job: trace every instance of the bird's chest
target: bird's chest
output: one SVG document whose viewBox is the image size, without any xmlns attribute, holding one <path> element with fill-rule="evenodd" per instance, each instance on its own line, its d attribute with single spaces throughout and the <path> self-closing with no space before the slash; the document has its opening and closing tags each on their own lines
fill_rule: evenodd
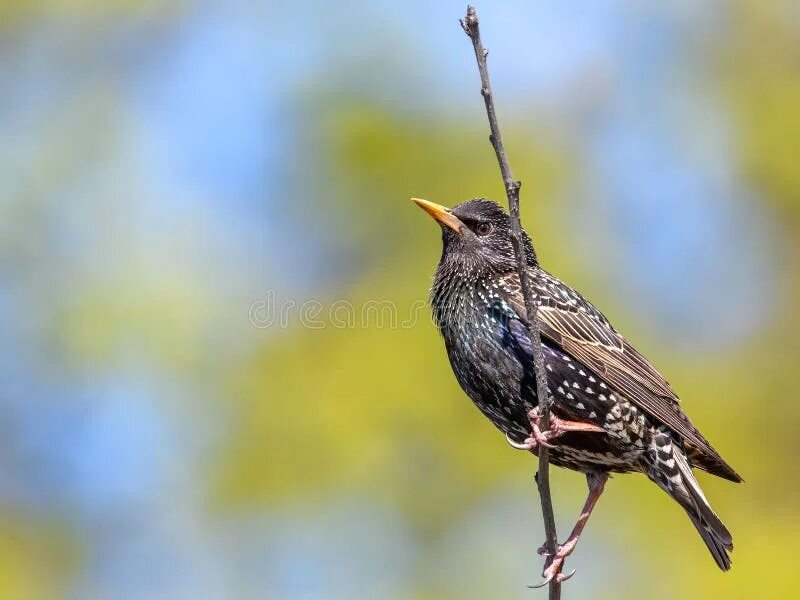
<svg viewBox="0 0 800 600">
<path fill-rule="evenodd" d="M 469 294 L 464 294 L 449 301 L 447 319 L 440 320 L 440 327 L 453 371 L 462 388 L 484 414 L 488 417 L 503 431 L 517 430 L 521 433 L 527 431 L 527 412 L 536 404 L 535 381 L 531 364 L 507 328 L 508 318 L 514 313 L 499 295 L 487 289 L 478 289 Z"/>
</svg>

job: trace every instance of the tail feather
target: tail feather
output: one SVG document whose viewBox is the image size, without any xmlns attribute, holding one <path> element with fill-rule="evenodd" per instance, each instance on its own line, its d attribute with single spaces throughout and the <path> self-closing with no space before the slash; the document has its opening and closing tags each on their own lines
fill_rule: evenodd
<svg viewBox="0 0 800 600">
<path fill-rule="evenodd" d="M 733 550 L 733 546 L 728 536 L 728 541 L 715 530 L 710 527 L 707 522 L 697 515 L 687 509 L 687 514 L 699 533 L 712 555 L 721 570 L 726 571 L 730 569 L 732 563 L 729 552 Z"/>
<path fill-rule="evenodd" d="M 731 559 L 729 554 L 733 549 L 732 536 L 728 530 L 713 510 L 697 482 L 685 453 L 673 440 L 670 432 L 662 431 L 654 435 L 653 446 L 648 456 L 647 475 L 661 487 L 684 508 L 719 567 L 726 572 L 731 566 Z"/>
<path fill-rule="evenodd" d="M 701 489 L 684 454 L 677 449 L 672 453 L 682 478 L 682 486 L 688 493 L 689 502 L 683 502 L 678 498 L 707 546 L 718 565 L 724 572 L 731 568 L 731 559 L 728 553 L 733 550 L 732 536 L 728 530 L 713 510 Z"/>
</svg>

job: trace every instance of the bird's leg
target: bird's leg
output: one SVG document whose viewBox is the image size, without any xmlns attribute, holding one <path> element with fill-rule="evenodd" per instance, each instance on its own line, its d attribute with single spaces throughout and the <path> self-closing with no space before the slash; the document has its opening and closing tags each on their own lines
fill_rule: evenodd
<svg viewBox="0 0 800 600">
<path fill-rule="evenodd" d="M 555 554 L 548 556 L 543 573 L 544 581 L 535 587 L 540 587 L 547 584 L 554 578 L 558 581 L 563 581 L 571 577 L 574 571 L 566 576 L 561 572 L 565 560 L 574 550 L 585 525 L 604 489 L 605 484 L 609 477 L 608 473 L 591 473 L 586 475 L 589 492 L 585 504 L 569 537 L 563 544 L 559 545 Z M 547 550 L 544 546 L 538 549 L 539 554 L 546 555 Z"/>
<path fill-rule="evenodd" d="M 548 431 L 542 431 L 541 416 L 537 407 L 530 411 L 529 415 L 532 431 L 532 439 L 541 444 L 552 447 L 547 442 L 560 436 L 568 432 L 605 432 L 603 428 L 594 424 L 586 422 L 570 421 L 561 419 L 551 412 Z"/>
<path fill-rule="evenodd" d="M 550 416 L 550 426 L 546 431 L 542 431 L 541 417 L 537 407 L 529 412 L 529 416 L 532 435 L 521 443 L 513 441 L 507 433 L 506 436 L 507 441 L 513 448 L 522 450 L 533 451 L 539 446 L 553 447 L 550 441 L 562 435 L 567 432 L 605 432 L 603 428 L 591 423 L 564 420 L 551 413 Z"/>
</svg>

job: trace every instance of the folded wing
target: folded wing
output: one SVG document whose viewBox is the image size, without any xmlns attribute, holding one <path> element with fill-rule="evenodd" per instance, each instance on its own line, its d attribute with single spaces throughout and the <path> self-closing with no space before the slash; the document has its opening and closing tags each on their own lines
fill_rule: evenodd
<svg viewBox="0 0 800 600">
<path fill-rule="evenodd" d="M 732 481 L 741 481 L 741 477 L 728 465 L 689 420 L 680 408 L 679 399 L 662 375 L 630 344 L 613 328 L 604 315 L 579 294 L 562 282 L 541 270 L 534 273 L 533 282 L 540 304 L 538 312 L 539 329 L 542 337 L 554 343 L 587 367 L 613 390 L 622 395 L 669 428 L 683 439 L 687 452 L 697 467 Z M 526 314 L 516 274 L 506 284 L 505 289 L 513 291 L 509 301 L 521 315 Z"/>
</svg>

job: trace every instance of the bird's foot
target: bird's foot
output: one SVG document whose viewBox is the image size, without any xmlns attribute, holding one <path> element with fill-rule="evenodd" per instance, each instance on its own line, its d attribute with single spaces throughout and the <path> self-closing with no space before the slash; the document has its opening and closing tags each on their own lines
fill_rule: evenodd
<svg viewBox="0 0 800 600">
<path fill-rule="evenodd" d="M 542 430 L 543 423 L 537 407 L 530 411 L 529 416 L 531 427 L 531 436 L 527 438 L 521 443 L 515 441 L 506 433 L 507 442 L 516 449 L 530 451 L 534 451 L 537 447 L 542 446 L 550 448 L 554 447 L 551 441 L 568 432 L 578 431 L 583 432 L 604 432 L 604 429 L 591 423 L 571 421 L 561 419 L 553 414 L 550 415 L 550 419 L 549 428 L 545 431 Z"/>
<path fill-rule="evenodd" d="M 551 555 L 549 554 L 545 545 L 539 548 L 537 552 L 541 555 L 547 556 L 544 569 L 542 574 L 544 578 L 542 582 L 536 585 L 529 587 L 538 588 L 543 587 L 553 581 L 562 582 L 571 578 L 575 572 L 574 568 L 571 572 L 566 574 L 562 572 L 565 560 L 573 551 L 576 545 L 577 540 L 570 539 L 567 543 L 558 546 L 556 553 Z"/>
<path fill-rule="evenodd" d="M 542 587 L 553 581 L 562 582 L 573 576 L 575 571 L 566 574 L 562 572 L 565 559 L 573 552 L 596 503 L 603 491 L 605 483 L 609 474 L 602 472 L 587 474 L 587 481 L 589 488 L 589 494 L 579 517 L 569 537 L 565 543 L 558 546 L 554 554 L 550 554 L 545 544 L 538 549 L 538 553 L 547 557 L 543 573 L 544 581 L 534 587 Z"/>
<path fill-rule="evenodd" d="M 506 432 L 506 439 L 508 444 L 514 448 L 520 450 L 533 451 L 540 446 L 545 446 L 549 448 L 554 446 L 546 441 L 551 438 L 545 435 L 546 432 L 543 433 L 537 425 L 532 425 L 532 435 L 526 439 L 521 443 L 514 441 Z"/>
<path fill-rule="evenodd" d="M 594 432 L 601 433 L 605 431 L 603 428 L 592 423 L 564 420 L 551 413 L 549 420 L 549 427 L 546 431 L 542 431 L 543 423 L 538 407 L 530 411 L 528 416 L 530 420 L 532 431 L 532 438 L 539 444 L 552 447 L 548 442 L 568 432 Z"/>
</svg>

